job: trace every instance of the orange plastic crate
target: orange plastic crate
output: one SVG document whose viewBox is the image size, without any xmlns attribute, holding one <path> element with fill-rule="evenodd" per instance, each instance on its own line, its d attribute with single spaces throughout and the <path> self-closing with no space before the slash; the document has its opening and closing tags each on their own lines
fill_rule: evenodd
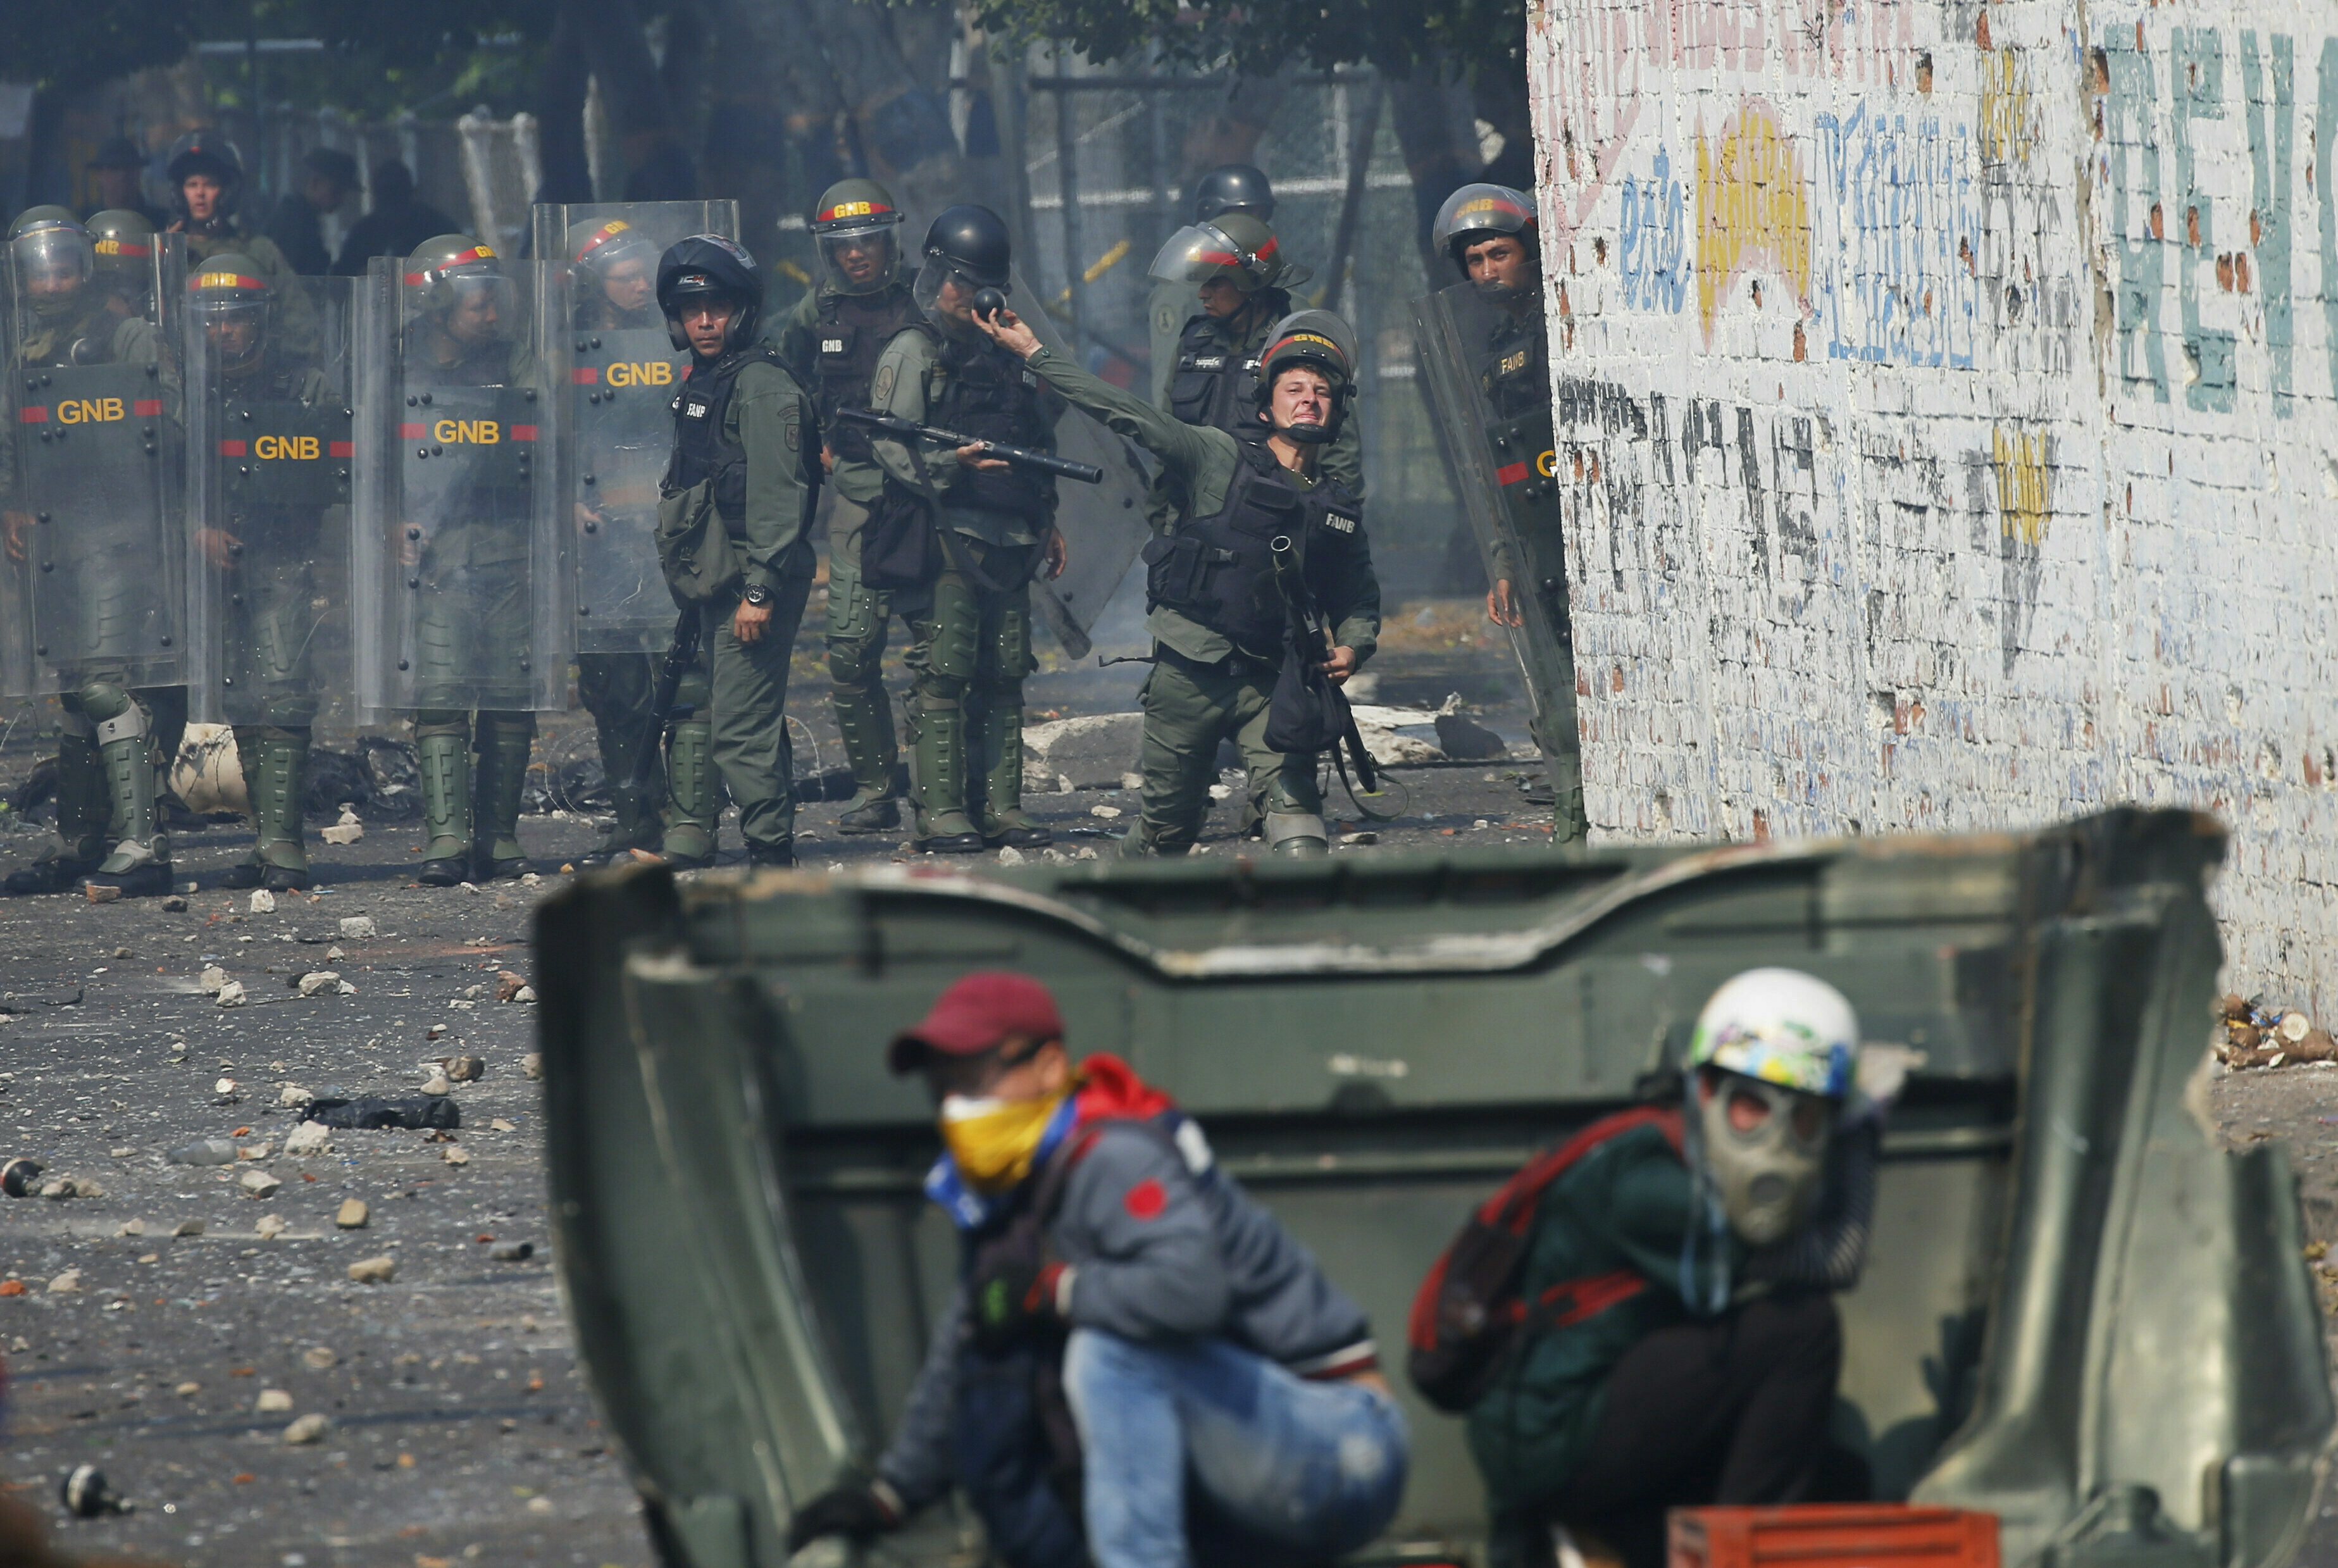
<svg viewBox="0 0 2338 1568">
<path fill-rule="evenodd" d="M 1706 1507 L 1673 1510 L 1668 1520 L 1668 1568 L 1755 1568 L 1759 1565 L 1821 1564 L 1828 1568 L 1999 1568 L 1999 1524 L 1995 1514 L 1947 1508 L 1883 1504 L 1816 1504 L 1771 1507 Z"/>
</svg>

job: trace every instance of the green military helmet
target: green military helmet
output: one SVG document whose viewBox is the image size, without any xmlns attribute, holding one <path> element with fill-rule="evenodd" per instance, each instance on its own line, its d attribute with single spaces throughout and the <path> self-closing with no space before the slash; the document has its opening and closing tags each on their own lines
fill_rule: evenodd
<svg viewBox="0 0 2338 1568">
<path fill-rule="evenodd" d="M 1279 241 L 1267 221 L 1247 211 L 1227 211 L 1206 221 L 1187 226 L 1174 233 L 1156 255 L 1150 272 L 1155 280 L 1201 285 L 1214 278 L 1226 278 L 1245 296 L 1272 287 L 1292 288 L 1308 280 L 1310 270 L 1286 262 L 1280 252 Z"/>
<path fill-rule="evenodd" d="M 142 305 L 152 285 L 153 260 L 157 248 L 155 225 L 141 212 L 113 208 L 94 213 L 85 224 L 92 238 L 96 276 L 110 292 Z"/>
<path fill-rule="evenodd" d="M 203 262 L 189 281 L 190 306 L 224 368 L 232 371 L 250 366 L 264 353 L 276 291 L 256 263 L 250 258 L 231 252 L 220 254 Z"/>
<path fill-rule="evenodd" d="M 815 209 L 811 228 L 827 283 L 838 293 L 860 295 L 878 292 L 891 285 L 899 276 L 900 260 L 898 230 L 905 217 L 884 185 L 868 178 L 851 178 L 836 182 L 823 192 Z"/>
<path fill-rule="evenodd" d="M 46 318 L 65 316 L 76 307 L 94 270 L 94 255 L 90 233 L 68 209 L 53 204 L 28 208 L 10 227 L 8 237 L 11 264 L 19 291 L 35 316 Z"/>
<path fill-rule="evenodd" d="M 594 293 L 610 308 L 626 316 L 646 309 L 653 301 L 654 273 L 660 252 L 656 245 L 631 222 L 618 216 L 572 223 L 566 236 L 568 258 L 575 268 L 581 305 L 593 304 Z"/>
<path fill-rule="evenodd" d="M 1262 410 L 1269 407 L 1274 379 L 1282 369 L 1302 364 L 1321 371 L 1329 380 L 1332 396 L 1332 416 L 1326 425 L 1293 425 L 1282 433 L 1310 446 L 1328 443 L 1336 437 L 1353 392 L 1361 350 L 1352 328 L 1333 311 L 1306 309 L 1285 317 L 1270 333 L 1256 370 L 1256 400 Z"/>
<path fill-rule="evenodd" d="M 460 306 L 474 317 L 491 301 L 496 319 L 485 322 L 488 335 L 494 335 L 501 316 L 510 309 L 511 289 L 495 249 L 469 236 L 456 233 L 435 237 L 417 248 L 406 261 L 403 279 L 408 320 L 435 318 L 445 324 Z"/>
</svg>

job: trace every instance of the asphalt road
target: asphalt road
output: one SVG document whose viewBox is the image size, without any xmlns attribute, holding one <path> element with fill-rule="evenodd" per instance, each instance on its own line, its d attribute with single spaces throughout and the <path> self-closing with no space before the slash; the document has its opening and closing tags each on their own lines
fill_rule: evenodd
<svg viewBox="0 0 2338 1568">
<path fill-rule="evenodd" d="M 521 836 L 546 869 L 539 883 L 438 891 L 409 882 L 423 838 L 418 825 L 373 823 L 355 846 L 313 845 L 321 886 L 264 914 L 216 883 L 250 846 L 247 833 L 220 828 L 178 838 L 177 870 L 200 887 L 176 910 L 155 899 L 92 906 L 77 896 L 0 900 L 0 1159 L 25 1156 L 101 1191 L 99 1197 L 0 1199 L 0 1346 L 11 1376 L 0 1476 L 55 1517 L 61 1544 L 224 1568 L 429 1568 L 430 1561 L 648 1565 L 652 1560 L 621 1464 L 594 1419 L 547 1267 L 537 1087 L 523 1075 L 534 1009 L 496 1000 L 500 971 L 530 975 L 531 905 L 563 880 L 556 868 L 596 837 L 584 823 L 535 816 Z M 284 1085 L 345 1096 L 418 1093 L 428 1063 L 462 1054 L 484 1058 L 486 1076 L 453 1088 L 462 1123 L 449 1142 L 411 1131 L 335 1132 L 329 1154 L 294 1158 L 280 1151 L 298 1117 L 277 1105 Z M 1407 769 L 1415 816 L 1377 828 L 1383 849 L 1437 841 L 1546 842 L 1547 814 L 1526 806 L 1508 767 Z M 1126 790 L 1032 796 L 1069 854 L 1105 852 L 1136 804 Z M 133 1515 L 73 1522 L 54 1506 L 58 1478 L 86 1461 L 138 1504 Z M 898 839 L 840 838 L 830 804 L 806 808 L 801 851 L 813 866 L 899 858 Z M 268 1157 L 215 1169 L 168 1163 L 169 1151 L 208 1137 L 271 1148 Z M 246 988 L 245 1004 L 223 1009 L 198 985 L 209 965 Z M 291 986 L 323 969 L 355 991 L 301 998 Z M 1215 810 L 1210 852 L 1235 852 L 1233 805 Z M 287 1426 L 310 1414 L 330 1424 L 318 1442 L 288 1446 Z M 395 1259 L 390 1283 L 352 1283 L 350 1263 Z M 370 1208 L 364 1229 L 337 1229 L 336 1210 L 353 1196 Z M 26 858 L 41 841 L 28 833 L 0 841 L 0 856 Z M 241 1178 L 260 1171 L 281 1185 L 266 1198 L 246 1196 Z M 496 1261 L 496 1248 L 529 1241 L 539 1250 L 526 1261 Z M 377 936 L 342 936 L 341 920 L 370 918 Z M 257 1233 L 266 1216 L 287 1227 L 271 1240 Z"/>
</svg>

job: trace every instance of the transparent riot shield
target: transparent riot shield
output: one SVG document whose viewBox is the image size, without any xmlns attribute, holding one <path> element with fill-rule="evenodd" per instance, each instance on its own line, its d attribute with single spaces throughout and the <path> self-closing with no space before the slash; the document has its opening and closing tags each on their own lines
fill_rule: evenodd
<svg viewBox="0 0 2338 1568">
<path fill-rule="evenodd" d="M 675 612 L 658 563 L 653 534 L 659 484 L 671 451 L 673 422 L 669 405 L 690 356 L 673 348 L 653 295 L 657 262 L 668 246 L 697 232 L 738 239 L 737 203 L 729 201 L 540 205 L 534 208 L 534 255 L 567 268 L 569 381 L 560 486 L 567 500 L 575 569 L 575 647 L 585 652 L 663 651 L 671 640 Z"/>
<path fill-rule="evenodd" d="M 1539 324 L 1513 318 L 1465 283 L 1429 296 L 1416 304 L 1418 363 L 1442 451 L 1485 564 L 1488 587 L 1507 580 L 1517 624 L 1506 626 L 1528 688 L 1535 741 L 1556 764 L 1578 756 L 1574 667 L 1564 559 L 1561 496 L 1547 387 L 1536 397 L 1528 386 L 1507 398 L 1500 388 L 1505 362 L 1524 352 L 1541 363 L 1531 340 Z"/>
<path fill-rule="evenodd" d="M 566 274 L 557 265 L 496 259 L 494 273 L 405 275 L 397 259 L 377 259 L 358 293 L 353 334 L 356 462 L 350 546 L 353 632 L 360 706 L 371 721 L 411 711 L 559 710 L 566 706 L 574 622 L 565 506 L 559 486 L 557 393 L 568 384 Z"/>
<path fill-rule="evenodd" d="M 272 280 L 264 299 L 218 301 L 198 288 L 185 314 L 190 700 L 193 718 L 211 723 L 308 727 L 330 706 L 346 704 L 353 672 L 349 582 L 349 521 L 355 459 L 351 330 L 357 279 L 287 276 Z"/>
<path fill-rule="evenodd" d="M 1058 456 L 1104 468 L 1104 481 L 1095 485 L 1059 480 L 1056 523 L 1066 544 L 1066 568 L 1061 577 L 1050 581 L 1043 575 L 1033 580 L 1034 601 L 1060 643 L 1073 659 L 1085 658 L 1091 647 L 1088 633 L 1150 535 L 1144 502 L 1150 485 L 1150 466 L 1135 445 L 1084 413 L 1068 409 L 1056 426 L 1056 450 Z M 1043 304 L 1043 297 L 1018 273 L 1014 273 L 1008 306 L 1053 352 L 1078 362 Z"/>
<path fill-rule="evenodd" d="M 93 273 L 8 256 L 5 346 L 9 387 L 8 450 L 0 456 L 0 542 L 5 542 L 5 651 L 0 653 L 0 679 L 11 696 L 40 695 L 103 680 L 132 687 L 172 686 L 186 680 L 184 548 L 181 537 L 184 453 L 177 348 L 183 298 L 184 240 L 164 234 L 147 260 L 151 287 L 133 311 L 126 298 L 101 290 Z"/>
</svg>

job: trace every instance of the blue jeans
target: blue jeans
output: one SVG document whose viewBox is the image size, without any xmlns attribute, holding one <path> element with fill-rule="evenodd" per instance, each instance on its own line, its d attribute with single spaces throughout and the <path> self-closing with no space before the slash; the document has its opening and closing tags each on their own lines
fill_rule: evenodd
<svg viewBox="0 0 2338 1568">
<path fill-rule="evenodd" d="M 1409 1437 L 1402 1414 L 1390 1395 L 1359 1383 L 1305 1381 L 1272 1361 L 1219 1339 L 1145 1344 L 1081 1328 L 1070 1336 L 1065 1364 L 1066 1390 L 1081 1433 L 1088 1544 L 1097 1568 L 1179 1568 L 1327 1560 L 1365 1545 L 1388 1524 L 1401 1500 L 1409 1465 Z"/>
</svg>

